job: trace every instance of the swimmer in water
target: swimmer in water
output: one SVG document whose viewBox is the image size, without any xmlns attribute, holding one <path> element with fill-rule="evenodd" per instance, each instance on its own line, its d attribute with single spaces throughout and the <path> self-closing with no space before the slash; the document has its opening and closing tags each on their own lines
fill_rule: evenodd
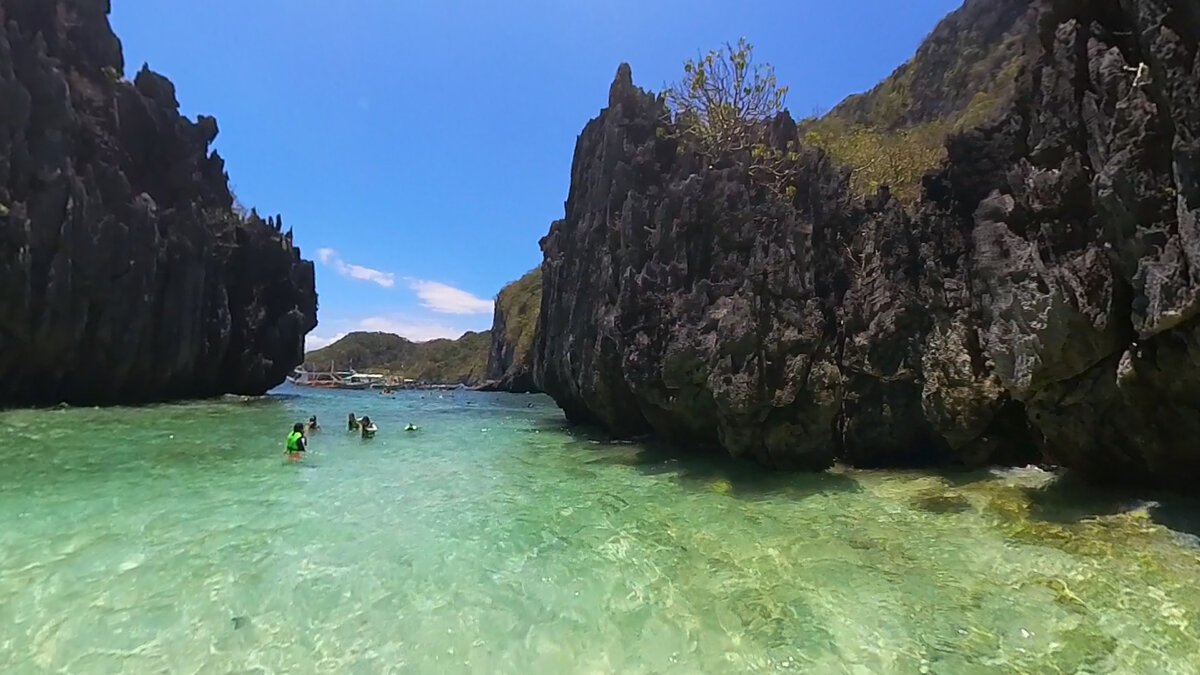
<svg viewBox="0 0 1200 675">
<path fill-rule="evenodd" d="M 307 440 L 304 434 L 304 424 L 300 423 L 296 423 L 293 428 L 292 432 L 288 434 L 285 450 L 290 460 L 299 460 L 307 449 Z"/>
<path fill-rule="evenodd" d="M 315 415 L 310 417 L 307 426 L 306 431 L 309 432 L 319 431 L 321 427 L 318 423 Z"/>
<path fill-rule="evenodd" d="M 411 423 L 409 423 L 405 428 L 404 430 L 410 432 L 419 430 L 417 426 Z"/>
<path fill-rule="evenodd" d="M 363 416 L 360 423 L 361 427 L 361 435 L 363 439 L 373 438 L 378 429 L 376 425 L 370 420 L 369 416 Z"/>
<path fill-rule="evenodd" d="M 348 418 L 348 431 L 354 432 L 360 430 L 360 424 L 359 420 L 355 417 L 354 413 L 349 413 Z"/>
</svg>

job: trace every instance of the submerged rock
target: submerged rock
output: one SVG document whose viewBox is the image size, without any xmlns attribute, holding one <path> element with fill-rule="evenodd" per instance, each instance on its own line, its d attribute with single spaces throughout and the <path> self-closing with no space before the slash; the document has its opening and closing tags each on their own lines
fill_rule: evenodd
<svg viewBox="0 0 1200 675">
<path fill-rule="evenodd" d="M 654 431 L 683 445 L 715 445 L 769 465 L 819 469 L 838 459 L 860 466 L 1022 464 L 1044 457 L 1102 480 L 1149 483 L 1195 492 L 1200 456 L 1193 439 L 1200 435 L 1200 334 L 1196 318 L 1200 296 L 1200 66 L 1200 13 L 1185 0 L 1049 0 L 1037 3 L 1012 99 L 993 121 L 950 138 L 945 163 L 927 177 L 915 208 L 906 208 L 885 189 L 865 200 L 851 193 L 847 174 L 818 149 L 801 150 L 795 165 L 797 196 L 789 201 L 754 184 L 735 157 L 706 162 L 659 130 L 665 120 L 663 100 L 634 86 L 628 65 L 620 67 L 607 107 L 578 138 L 565 214 L 544 239 L 543 294 L 534 361 L 535 377 L 573 421 L 599 424 L 622 436 Z M 772 124 L 776 143 L 795 138 L 794 124 L 784 115 Z"/>
<path fill-rule="evenodd" d="M 941 514 L 967 512 L 973 509 L 969 500 L 960 495 L 943 493 L 920 494 L 913 501 L 914 506 L 928 512 Z"/>
<path fill-rule="evenodd" d="M 303 358 L 303 336 L 317 324 L 313 266 L 303 259 L 279 219 L 236 215 L 222 158 L 207 149 L 219 131 L 214 118 L 201 116 L 194 123 L 181 116 L 172 83 L 144 66 L 132 82 L 125 80 L 121 45 L 108 24 L 108 0 L 0 0 L 0 404 L 132 402 L 224 394 L 260 394 L 280 383 Z"/>
</svg>

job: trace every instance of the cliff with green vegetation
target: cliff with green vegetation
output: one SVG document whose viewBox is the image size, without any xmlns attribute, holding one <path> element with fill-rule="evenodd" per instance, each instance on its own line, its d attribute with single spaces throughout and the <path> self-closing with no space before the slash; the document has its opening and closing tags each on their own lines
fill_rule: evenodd
<svg viewBox="0 0 1200 675">
<path fill-rule="evenodd" d="M 539 266 L 500 291 L 496 299 L 494 319 L 491 335 L 491 346 L 487 363 L 488 389 L 524 393 L 537 391 L 532 375 L 532 350 L 540 311 L 542 274 Z"/>
<path fill-rule="evenodd" d="M 800 122 L 805 141 L 829 152 L 836 161 L 853 169 L 851 184 L 856 194 L 869 195 L 886 183 L 899 198 L 911 204 L 919 197 L 922 176 L 946 159 L 945 144 L 948 135 L 975 127 L 991 119 L 1012 97 L 1021 67 L 1025 39 L 1032 25 L 1031 0 L 970 0 L 938 24 L 912 58 L 869 92 L 849 97 L 826 115 Z"/>
<path fill-rule="evenodd" d="M 774 467 L 822 469 L 838 462 L 861 467 L 1051 463 L 1103 482 L 1164 487 L 1197 494 L 1200 374 L 1200 91 L 1200 6 L 1193 0 L 1041 0 L 1036 20 L 1025 19 L 1026 1 L 970 0 L 933 33 L 914 59 L 874 91 L 841 105 L 829 116 L 882 137 L 939 124 L 947 129 L 988 120 L 948 136 L 942 160 L 920 179 L 920 196 L 879 189 L 864 199 L 830 136 L 827 152 L 809 146 L 786 112 L 743 104 L 777 99 L 769 70 L 744 81 L 748 55 L 742 45 L 684 69 L 683 97 L 644 92 L 622 65 L 609 91 L 608 105 L 578 136 L 564 213 L 543 239 L 543 294 L 534 354 L 536 380 L 574 422 L 596 424 L 623 438 L 652 433 L 689 451 L 709 446 Z M 672 103 L 698 91 L 706 106 L 696 111 Z M 863 152 L 894 151 L 861 142 Z"/>
<path fill-rule="evenodd" d="M 489 331 L 467 333 L 455 340 L 441 339 L 424 342 L 414 342 L 394 334 L 378 332 L 359 332 L 351 333 L 330 345 L 306 354 L 306 368 L 313 370 L 326 370 L 333 366 L 339 369 L 352 369 L 386 374 L 394 377 L 413 380 L 421 384 L 459 384 L 474 386 L 483 381 L 492 337 Z"/>
</svg>

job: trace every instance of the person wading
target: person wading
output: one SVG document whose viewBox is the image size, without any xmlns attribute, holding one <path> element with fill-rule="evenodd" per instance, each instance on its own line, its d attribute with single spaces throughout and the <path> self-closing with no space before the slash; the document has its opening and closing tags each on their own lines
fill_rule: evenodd
<svg viewBox="0 0 1200 675">
<path fill-rule="evenodd" d="M 296 423 L 293 428 L 292 432 L 288 435 L 286 443 L 286 452 L 290 460 L 299 460 L 307 448 L 307 440 L 304 433 L 304 423 Z"/>
</svg>

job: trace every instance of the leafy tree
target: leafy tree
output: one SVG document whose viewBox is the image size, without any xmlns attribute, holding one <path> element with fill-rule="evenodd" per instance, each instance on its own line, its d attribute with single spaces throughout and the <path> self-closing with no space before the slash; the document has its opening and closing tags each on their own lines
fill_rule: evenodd
<svg viewBox="0 0 1200 675">
<path fill-rule="evenodd" d="M 753 46 L 742 37 L 735 46 L 727 43 L 724 47 L 710 51 L 702 57 L 684 62 L 684 79 L 668 88 L 666 95 L 667 103 L 688 134 L 707 155 L 716 155 L 750 149 L 762 139 L 765 123 L 783 110 L 788 87 L 777 85 L 773 67 L 768 64 L 754 64 L 752 52 Z"/>
<path fill-rule="evenodd" d="M 752 176 L 771 188 L 790 197 L 795 193 L 789 168 L 797 158 L 794 142 L 789 142 L 786 153 L 770 145 L 768 135 L 770 121 L 784 110 L 788 87 L 777 83 L 773 67 L 769 64 L 756 64 L 753 58 L 753 45 L 743 37 L 734 45 L 729 43 L 702 56 L 685 62 L 683 79 L 665 89 L 665 98 L 679 134 L 693 148 L 711 158 L 748 154 L 748 168 Z"/>
</svg>

